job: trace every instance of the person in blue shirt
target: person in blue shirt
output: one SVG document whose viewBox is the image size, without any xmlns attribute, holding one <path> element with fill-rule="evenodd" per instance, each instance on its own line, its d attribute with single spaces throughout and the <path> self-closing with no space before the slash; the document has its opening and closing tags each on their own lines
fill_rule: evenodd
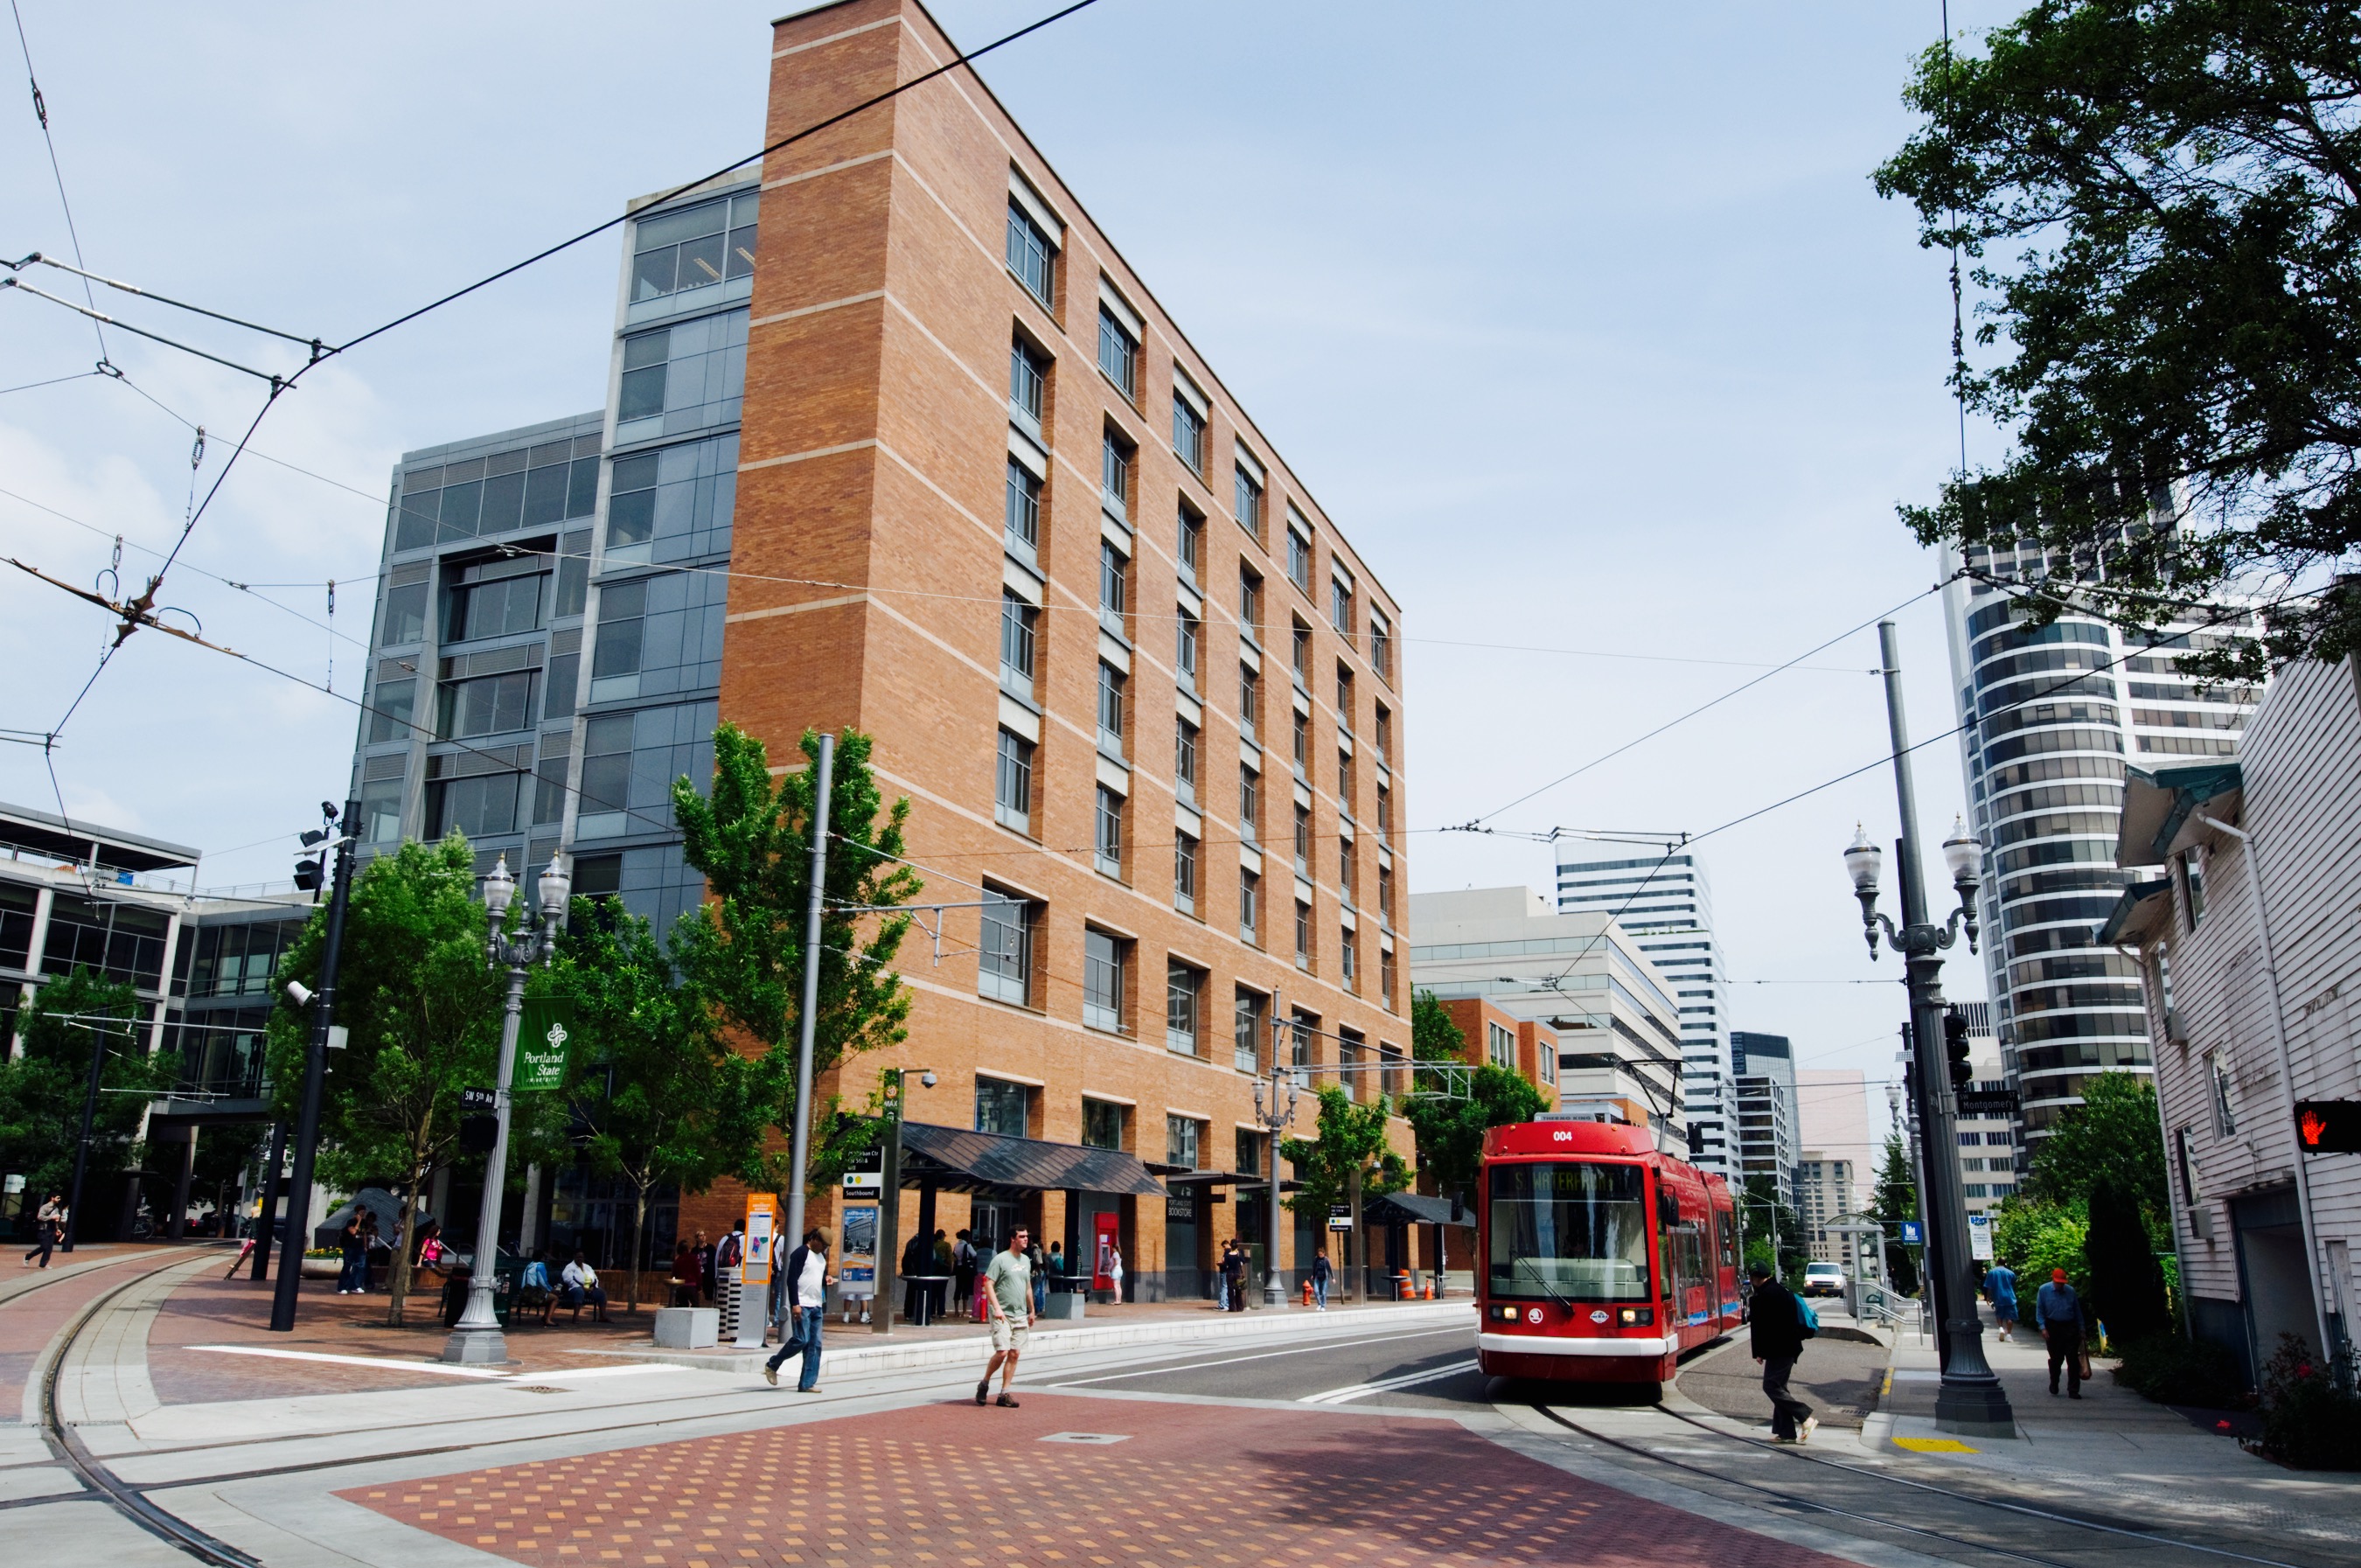
<svg viewBox="0 0 2361 1568">
<path fill-rule="evenodd" d="M 2048 1343 L 2048 1393 L 2057 1396 L 2061 1360 L 2068 1373 L 2069 1397 L 2080 1400 L 2081 1324 L 2081 1304 L 2063 1268 L 2055 1268 L 2050 1282 L 2042 1285 L 2036 1298 L 2037 1321 Z"/>
<path fill-rule="evenodd" d="M 1996 1264 L 1982 1280 L 1982 1292 L 1992 1303 L 2001 1341 L 2010 1340 L 2018 1316 L 2015 1275 L 2005 1265 Z"/>
</svg>

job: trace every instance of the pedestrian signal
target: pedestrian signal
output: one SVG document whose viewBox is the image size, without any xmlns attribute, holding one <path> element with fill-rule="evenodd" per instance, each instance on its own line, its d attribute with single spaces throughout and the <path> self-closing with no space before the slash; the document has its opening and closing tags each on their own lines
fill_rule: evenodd
<svg viewBox="0 0 2361 1568">
<path fill-rule="evenodd" d="M 2297 1134 L 2301 1149 L 2307 1154 L 2361 1153 L 2361 1101 L 2313 1101 L 2300 1102 L 2296 1109 Z"/>
<path fill-rule="evenodd" d="M 1951 1086 L 1955 1093 L 1966 1091 L 1974 1080 L 1970 1058 L 1969 1032 L 1966 1016 L 1955 1008 L 1947 1008 L 1943 1019 L 1944 1042 Z"/>
</svg>

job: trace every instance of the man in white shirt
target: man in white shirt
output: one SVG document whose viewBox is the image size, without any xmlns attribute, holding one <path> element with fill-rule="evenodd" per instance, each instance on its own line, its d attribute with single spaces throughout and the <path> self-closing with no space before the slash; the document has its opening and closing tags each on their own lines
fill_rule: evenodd
<svg viewBox="0 0 2361 1568">
<path fill-rule="evenodd" d="M 594 1321 L 604 1323 L 611 1321 L 607 1315 L 607 1295 L 599 1285 L 597 1271 L 588 1264 L 584 1253 L 577 1249 L 563 1271 L 561 1302 L 573 1310 L 577 1321 L 585 1303 L 594 1307 Z"/>
<path fill-rule="evenodd" d="M 799 1392 L 818 1392 L 826 1288 L 838 1277 L 828 1271 L 825 1233 L 815 1227 L 807 1233 L 803 1244 L 788 1255 L 784 1275 L 792 1330 L 763 1370 L 766 1383 L 778 1387 L 778 1369 L 789 1354 L 800 1350 L 804 1358 L 797 1387 Z"/>
</svg>

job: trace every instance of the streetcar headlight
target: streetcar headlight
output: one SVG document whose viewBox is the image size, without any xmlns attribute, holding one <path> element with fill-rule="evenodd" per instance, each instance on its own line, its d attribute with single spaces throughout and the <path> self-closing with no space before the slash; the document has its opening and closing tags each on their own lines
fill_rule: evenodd
<svg viewBox="0 0 2361 1568">
<path fill-rule="evenodd" d="M 1626 1307 L 1620 1310 L 1618 1321 L 1624 1326 L 1648 1325 L 1653 1323 L 1653 1310 L 1650 1307 Z"/>
<path fill-rule="evenodd" d="M 1515 1321 L 1519 1316 L 1519 1309 L 1513 1305 L 1496 1305 L 1492 1310 L 1495 1317 L 1501 1321 Z"/>
</svg>

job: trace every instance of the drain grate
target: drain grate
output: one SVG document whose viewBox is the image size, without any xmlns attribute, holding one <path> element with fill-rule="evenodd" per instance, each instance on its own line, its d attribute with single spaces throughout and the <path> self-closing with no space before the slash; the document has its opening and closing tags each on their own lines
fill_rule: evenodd
<svg viewBox="0 0 2361 1568">
<path fill-rule="evenodd" d="M 516 1391 L 545 1395 L 562 1394 L 566 1390 L 554 1386 L 511 1384 L 511 1387 Z"/>
</svg>

